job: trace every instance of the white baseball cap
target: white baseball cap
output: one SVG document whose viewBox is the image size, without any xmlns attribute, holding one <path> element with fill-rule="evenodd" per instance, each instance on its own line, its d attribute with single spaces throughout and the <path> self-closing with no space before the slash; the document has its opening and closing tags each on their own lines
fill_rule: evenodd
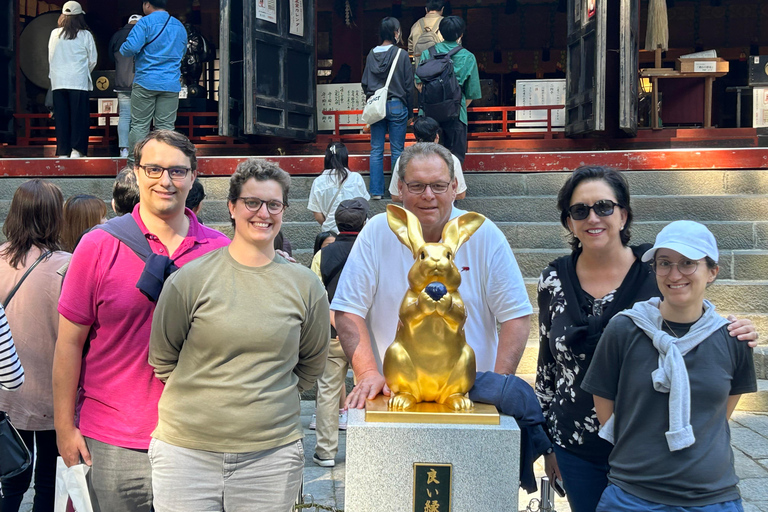
<svg viewBox="0 0 768 512">
<path fill-rule="evenodd" d="M 707 227 L 700 223 L 686 220 L 671 222 L 661 230 L 657 236 L 653 247 L 643 254 L 642 261 L 647 262 L 653 259 L 657 250 L 663 248 L 673 250 L 692 260 L 699 260 L 707 256 L 716 262 L 720 259 L 716 240 Z"/>
<path fill-rule="evenodd" d="M 130 16 L 128 20 L 128 23 L 134 23 L 139 21 L 142 17 L 143 16 L 138 14 L 134 14 Z"/>
<path fill-rule="evenodd" d="M 63 14 L 68 15 L 72 15 L 85 14 L 79 2 L 72 0 L 68 0 L 64 5 L 62 9 Z"/>
</svg>

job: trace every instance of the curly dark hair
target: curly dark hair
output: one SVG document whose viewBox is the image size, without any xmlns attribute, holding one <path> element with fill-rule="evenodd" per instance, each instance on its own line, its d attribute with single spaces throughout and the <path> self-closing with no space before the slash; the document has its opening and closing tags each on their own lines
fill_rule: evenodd
<svg viewBox="0 0 768 512">
<path fill-rule="evenodd" d="M 249 158 L 239 164 L 230 179 L 230 186 L 228 200 L 230 203 L 234 204 L 240 196 L 243 186 L 251 177 L 257 181 L 265 181 L 272 180 L 277 182 L 281 187 L 283 194 L 283 202 L 286 207 L 288 206 L 288 196 L 290 185 L 290 175 L 276 164 L 263 159 Z M 236 225 L 234 219 L 231 219 L 232 225 Z"/>
</svg>

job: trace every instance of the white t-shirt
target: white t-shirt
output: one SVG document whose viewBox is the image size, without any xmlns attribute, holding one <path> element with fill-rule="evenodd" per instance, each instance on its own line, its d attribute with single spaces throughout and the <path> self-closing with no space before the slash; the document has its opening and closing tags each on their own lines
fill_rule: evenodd
<svg viewBox="0 0 768 512">
<path fill-rule="evenodd" d="M 96 65 L 98 56 L 93 37 L 89 30 L 79 30 L 75 39 L 71 40 L 58 37 L 63 28 L 56 28 L 51 33 L 48 44 L 49 74 L 52 90 L 63 89 L 84 90 L 89 91 L 93 90 L 91 74 Z"/>
<path fill-rule="evenodd" d="M 335 220 L 335 212 L 341 202 L 345 200 L 360 197 L 369 200 L 370 196 L 367 190 L 362 176 L 356 172 L 348 171 L 348 175 L 342 186 L 341 192 L 336 195 L 339 188 L 335 175 L 331 174 L 332 170 L 324 170 L 322 174 L 315 179 L 312 184 L 307 207 L 310 211 L 321 213 L 326 217 L 322 227 L 322 231 L 329 231 L 338 232 Z"/>
<path fill-rule="evenodd" d="M 462 166 L 460 161 L 456 156 L 452 154 L 454 165 L 454 176 L 458 181 L 457 194 L 460 194 L 466 191 L 467 189 L 462 170 Z M 400 195 L 398 190 L 397 183 L 400 178 L 399 168 L 400 158 L 399 156 L 394 167 L 392 177 L 389 188 L 390 195 Z"/>
<path fill-rule="evenodd" d="M 517 262 L 504 235 L 492 221 L 487 219 L 480 228 L 456 253 L 455 262 L 461 273 L 462 280 L 459 291 L 465 304 L 468 317 L 465 326 L 466 340 L 475 352 L 478 371 L 492 371 L 495 363 L 498 341 L 496 322 L 503 322 L 527 315 L 533 312 Z M 365 318 L 378 366 L 381 372 L 385 351 L 395 338 L 400 305 L 408 288 L 407 274 L 414 261 L 412 253 L 402 244 L 389 227 L 385 213 L 372 218 L 360 232 L 342 272 L 331 307 L 332 310 L 352 313 Z M 467 212 L 453 207 L 451 218 Z"/>
</svg>

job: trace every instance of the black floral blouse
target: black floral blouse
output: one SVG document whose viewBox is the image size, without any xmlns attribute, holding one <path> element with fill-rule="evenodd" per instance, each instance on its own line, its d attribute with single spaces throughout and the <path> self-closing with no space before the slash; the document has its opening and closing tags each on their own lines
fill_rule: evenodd
<svg viewBox="0 0 768 512">
<path fill-rule="evenodd" d="M 599 317 L 610 307 L 620 291 L 625 298 L 628 291 L 632 303 L 658 295 L 655 279 L 647 264 L 636 263 L 643 268 L 635 273 L 635 279 L 627 279 L 616 289 L 596 300 L 575 283 L 576 293 L 581 294 L 580 304 L 568 304 L 561 280 L 556 267 L 552 264 L 543 271 L 538 281 L 539 335 L 540 340 L 535 390 L 547 421 L 548 434 L 554 443 L 587 460 L 606 463 L 612 446 L 598 436 L 599 423 L 596 414 L 592 395 L 581 389 L 581 383 L 592 359 L 596 343 L 566 342 L 566 332 L 574 327 L 571 323 L 573 315 L 566 308 L 581 307 L 586 317 Z M 577 280 L 574 267 L 572 279 Z"/>
</svg>

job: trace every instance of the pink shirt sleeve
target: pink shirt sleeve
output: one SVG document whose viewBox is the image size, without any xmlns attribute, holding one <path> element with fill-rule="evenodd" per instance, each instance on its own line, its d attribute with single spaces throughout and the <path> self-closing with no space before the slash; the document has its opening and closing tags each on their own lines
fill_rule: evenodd
<svg viewBox="0 0 768 512">
<path fill-rule="evenodd" d="M 78 245 L 73 255 L 63 282 L 61 295 L 59 300 L 58 311 L 64 317 L 72 322 L 82 325 L 92 325 L 96 318 L 98 290 L 101 276 L 101 250 L 104 245 L 104 241 L 97 238 L 109 235 L 102 231 L 95 231 L 85 235 Z"/>
</svg>

